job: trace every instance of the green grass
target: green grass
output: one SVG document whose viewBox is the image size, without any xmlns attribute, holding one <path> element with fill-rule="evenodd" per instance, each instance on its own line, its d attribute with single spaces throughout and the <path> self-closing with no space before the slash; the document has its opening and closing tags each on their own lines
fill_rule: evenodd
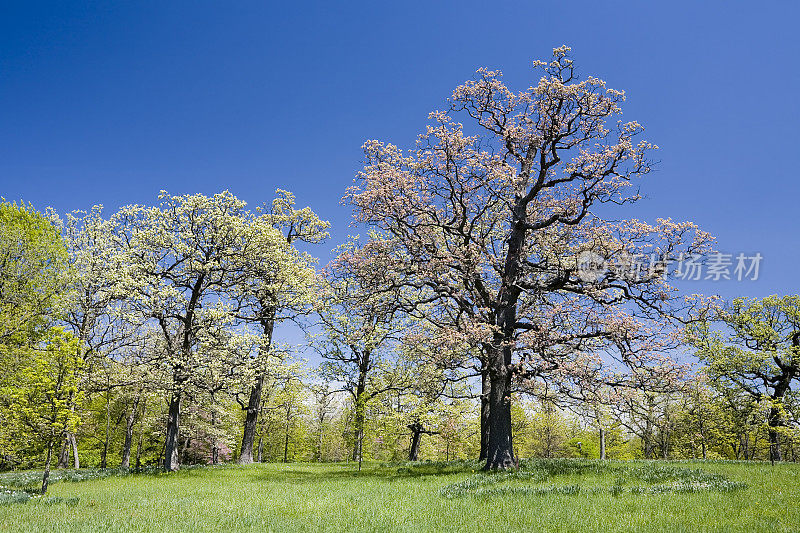
<svg viewBox="0 0 800 533">
<path fill-rule="evenodd" d="M 45 497 L 18 496 L 25 487 L 33 488 L 36 473 L 0 473 L 0 483 L 8 497 L 3 501 L 0 488 L 0 531 L 173 531 L 177 532 L 300 531 L 454 531 L 800 531 L 800 464 L 769 465 L 732 462 L 606 462 L 578 460 L 526 461 L 518 472 L 494 474 L 481 473 L 476 462 L 389 465 L 367 465 L 359 475 L 350 464 L 277 464 L 194 468 L 171 474 L 126 474 L 114 471 L 88 471 L 61 477 Z"/>
</svg>

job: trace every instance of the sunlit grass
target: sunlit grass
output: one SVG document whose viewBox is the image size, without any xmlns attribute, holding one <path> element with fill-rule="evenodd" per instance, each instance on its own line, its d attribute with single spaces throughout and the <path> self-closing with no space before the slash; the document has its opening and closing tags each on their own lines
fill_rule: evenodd
<svg viewBox="0 0 800 533">
<path fill-rule="evenodd" d="M 55 482 L 46 497 L 32 496 L 27 502 L 0 502 L 0 531 L 417 531 L 796 531 L 800 522 L 800 466 L 738 463 L 634 462 L 555 460 L 523 462 L 519 471 L 484 475 L 476 462 L 366 465 L 360 474 L 349 464 L 279 464 L 193 468 L 173 474 L 132 474 L 93 471 L 68 476 L 77 482 Z M 0 486 L 25 488 L 24 480 L 35 478 L 35 473 L 9 473 L 0 475 Z"/>
</svg>

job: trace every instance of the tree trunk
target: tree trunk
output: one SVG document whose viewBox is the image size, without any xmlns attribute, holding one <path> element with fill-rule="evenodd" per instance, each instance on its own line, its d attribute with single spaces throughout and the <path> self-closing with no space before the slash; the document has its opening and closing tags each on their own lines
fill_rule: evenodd
<svg viewBox="0 0 800 533">
<path fill-rule="evenodd" d="M 75 436 L 75 434 L 69 431 L 68 438 L 72 449 L 73 459 L 73 469 L 80 469 L 80 461 L 78 452 L 78 448 Z"/>
<path fill-rule="evenodd" d="M 363 402 L 363 393 L 362 395 L 362 399 L 357 400 L 354 421 L 354 447 L 352 456 L 353 462 L 360 462 L 362 457 L 362 451 L 364 431 L 364 422 L 365 418 Z"/>
<path fill-rule="evenodd" d="M 606 434 L 604 428 L 601 426 L 599 429 L 600 451 L 600 459 L 605 461 L 606 457 Z"/>
<path fill-rule="evenodd" d="M 769 433 L 769 454 L 771 463 L 780 462 L 782 457 L 779 440 L 779 434 L 776 428 L 780 425 L 778 410 L 772 409 L 770 415 L 768 435 Z"/>
<path fill-rule="evenodd" d="M 257 462 L 261 463 L 263 458 L 263 436 L 259 436 L 257 452 Z"/>
<path fill-rule="evenodd" d="M 362 355 L 359 366 L 359 376 L 355 393 L 354 437 L 353 461 L 359 463 L 359 471 L 363 455 L 363 444 L 366 402 L 367 401 L 366 392 L 366 382 L 370 359 L 370 353 L 365 351 Z"/>
<path fill-rule="evenodd" d="M 42 495 L 46 494 L 47 490 L 51 467 L 51 463 L 53 446 L 52 442 L 48 444 L 46 457 L 45 468 L 43 473 L 41 489 L 41 493 Z"/>
<path fill-rule="evenodd" d="M 70 448 L 70 443 L 66 433 L 65 432 L 64 437 L 61 449 L 59 455 L 56 467 L 60 469 L 68 467 Z"/>
<path fill-rule="evenodd" d="M 217 422 L 216 406 L 214 396 L 214 394 L 212 391 L 211 396 L 211 413 L 212 435 L 212 446 L 211 461 L 212 465 L 217 465 L 219 461 L 219 451 L 217 433 L 217 428 L 216 430 Z"/>
<path fill-rule="evenodd" d="M 173 392 L 172 396 L 170 400 L 166 433 L 163 464 L 165 471 L 174 471 L 178 470 L 180 466 L 178 452 L 178 439 L 181 405 L 181 394 L 180 390 L 176 388 Z"/>
<path fill-rule="evenodd" d="M 139 397 L 137 396 L 134 401 L 131 411 L 128 414 L 126 422 L 126 429 L 124 442 L 120 466 L 123 469 L 129 469 L 130 465 L 130 460 L 134 428 L 139 402 Z"/>
<path fill-rule="evenodd" d="M 412 436 L 408 459 L 410 461 L 418 461 L 420 444 L 423 428 L 422 423 L 416 422 L 408 426 L 412 432 Z"/>
<path fill-rule="evenodd" d="M 141 456 L 143 441 L 144 425 L 144 421 L 146 413 L 147 402 L 145 397 L 142 409 L 142 416 L 140 422 L 136 456 L 135 465 L 136 470 L 139 471 L 141 466 Z"/>
<path fill-rule="evenodd" d="M 253 448 L 260 409 L 263 385 L 266 377 L 261 373 L 256 379 L 256 381 L 251 390 L 246 411 L 241 449 L 238 462 L 241 464 L 249 464 L 253 463 Z"/>
<path fill-rule="evenodd" d="M 508 469 L 516 466 L 512 440 L 511 407 L 511 380 L 512 376 L 510 368 L 511 356 L 511 349 L 507 346 L 501 348 L 502 344 L 496 342 L 490 357 L 489 431 L 486 470 Z"/>
<path fill-rule="evenodd" d="M 290 410 L 291 409 L 287 408 L 287 412 L 285 428 L 284 452 L 283 458 L 283 462 L 286 463 L 288 462 L 288 448 L 289 440 L 290 418 Z"/>
<path fill-rule="evenodd" d="M 111 398 L 110 387 L 106 392 L 106 419 L 105 432 L 104 443 L 103 448 L 101 452 L 100 464 L 100 468 L 103 469 L 107 467 L 107 457 L 110 439 L 110 426 L 111 422 L 110 411 L 110 396 Z"/>
<path fill-rule="evenodd" d="M 489 399 L 491 384 L 487 364 L 483 363 L 481 379 L 481 400 L 480 423 L 480 430 L 481 434 L 480 445 L 479 461 L 484 461 L 488 458 L 489 425 Z"/>
<path fill-rule="evenodd" d="M 315 462 L 322 462 L 322 452 L 323 432 L 323 428 L 321 424 L 317 437 L 315 453 Z"/>
<path fill-rule="evenodd" d="M 261 409 L 262 395 L 264 383 L 266 377 L 263 370 L 258 373 L 255 382 L 251 389 L 246 411 L 243 435 L 241 448 L 238 460 L 239 464 L 251 464 L 253 461 L 253 448 L 259 415 Z M 259 357 L 264 357 L 270 350 L 274 328 L 274 312 L 271 312 L 262 322 L 263 331 L 266 338 L 266 345 L 260 348 Z"/>
</svg>

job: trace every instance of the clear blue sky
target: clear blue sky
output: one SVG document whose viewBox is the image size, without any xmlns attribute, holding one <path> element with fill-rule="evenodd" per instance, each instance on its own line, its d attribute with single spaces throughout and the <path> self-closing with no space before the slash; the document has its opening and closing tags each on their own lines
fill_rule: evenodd
<svg viewBox="0 0 800 533">
<path fill-rule="evenodd" d="M 278 3 L 256 2 L 89 2 L 3 2 L 0 8 L 0 195 L 64 212 L 102 203 L 110 210 L 128 202 L 153 203 L 160 188 L 175 193 L 231 191 L 254 205 L 270 199 L 276 187 L 289 189 L 334 225 L 334 239 L 317 252 L 323 257 L 348 234 L 349 211 L 338 202 L 361 163 L 361 143 L 373 137 L 408 146 L 422 129 L 428 112 L 442 105 L 452 89 L 481 66 L 503 69 L 509 82 L 521 89 L 532 83 L 530 60 L 548 56 L 553 47 L 570 44 L 581 73 L 600 76 L 629 95 L 624 115 L 647 126 L 647 137 L 660 146 L 658 170 L 642 184 L 647 197 L 631 213 L 650 222 L 658 216 L 693 220 L 718 237 L 719 247 L 728 252 L 761 252 L 764 256 L 760 282 L 690 283 L 691 292 L 720 293 L 725 296 L 797 292 L 798 248 L 800 40 L 797 36 L 800 7 L 793 2 L 461 2 Z"/>
</svg>

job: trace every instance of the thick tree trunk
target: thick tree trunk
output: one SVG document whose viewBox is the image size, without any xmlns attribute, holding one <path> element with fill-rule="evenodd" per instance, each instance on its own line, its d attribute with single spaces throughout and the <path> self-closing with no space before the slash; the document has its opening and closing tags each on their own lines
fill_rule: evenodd
<svg viewBox="0 0 800 533">
<path fill-rule="evenodd" d="M 419 454 L 419 450 L 423 428 L 422 423 L 416 422 L 408 426 L 412 433 L 411 444 L 410 446 L 408 460 L 411 461 L 418 461 Z"/>
<path fill-rule="evenodd" d="M 64 438 L 57 462 L 56 468 L 62 469 L 63 468 L 67 468 L 68 466 L 70 450 L 70 442 L 65 432 Z"/>
<path fill-rule="evenodd" d="M 163 466 L 166 471 L 175 471 L 179 469 L 178 440 L 181 405 L 181 393 L 179 389 L 175 389 L 170 400 L 168 415 L 164 453 Z"/>
<path fill-rule="evenodd" d="M 481 377 L 481 393 L 480 430 L 481 434 L 480 445 L 479 461 L 483 461 L 487 459 L 488 455 L 489 427 L 489 399 L 491 383 L 487 366 L 484 362 L 482 366 Z"/>
<path fill-rule="evenodd" d="M 253 447 L 261 404 L 262 392 L 265 379 L 265 375 L 261 374 L 256 378 L 256 381 L 251 389 L 245 416 L 244 429 L 238 464 L 249 464 L 253 463 Z"/>
<path fill-rule="evenodd" d="M 606 433 L 602 425 L 599 429 L 600 451 L 600 459 L 605 461 L 606 457 Z"/>
<path fill-rule="evenodd" d="M 773 407 L 770 411 L 768 423 L 769 423 L 769 428 L 768 432 L 769 438 L 769 454 L 771 463 L 780 462 L 782 457 L 779 440 L 779 433 L 777 429 L 781 424 L 780 411 L 776 408 Z"/>
<path fill-rule="evenodd" d="M 511 382 L 512 374 L 510 369 L 511 351 L 507 346 L 503 348 L 495 348 L 490 358 L 490 378 L 489 413 L 489 433 L 486 469 L 491 470 L 512 468 L 516 466 L 516 460 L 514 455 L 512 439 L 511 408 Z M 502 344 L 496 343 L 497 347 Z"/>
<path fill-rule="evenodd" d="M 52 457 L 53 445 L 51 441 L 48 445 L 46 457 L 45 468 L 43 473 L 41 489 L 41 493 L 42 495 L 46 494 L 48 486 L 49 479 L 51 467 L 51 461 Z"/>
<path fill-rule="evenodd" d="M 121 459 L 120 468 L 125 469 L 129 469 L 130 465 L 130 460 L 134 429 L 137 411 L 138 411 L 139 399 L 138 395 L 135 399 L 131 410 L 128 414 L 126 421 L 126 430 Z"/>
</svg>

